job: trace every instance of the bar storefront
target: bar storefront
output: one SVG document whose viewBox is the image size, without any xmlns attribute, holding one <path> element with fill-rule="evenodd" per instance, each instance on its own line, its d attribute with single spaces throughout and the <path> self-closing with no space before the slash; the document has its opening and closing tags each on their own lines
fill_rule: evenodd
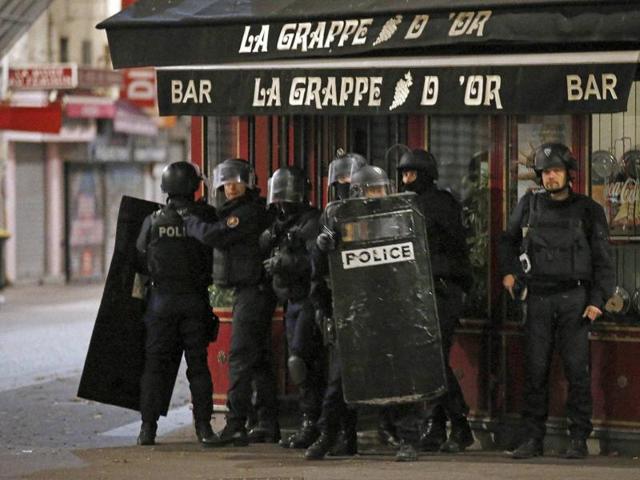
<svg viewBox="0 0 640 480">
<path fill-rule="evenodd" d="M 270 175 L 278 166 L 297 164 L 309 175 L 313 188 L 311 202 L 320 207 L 326 203 L 326 169 L 338 148 L 360 153 L 394 177 L 400 144 L 429 149 L 439 161 L 439 187 L 449 189 L 462 204 L 475 280 L 452 352 L 452 362 L 470 408 L 476 434 L 485 445 L 508 446 L 516 432 L 523 383 L 521 311 L 503 294 L 495 255 L 497 241 L 512 208 L 526 191 L 536 187 L 531 152 L 543 142 L 560 142 L 569 146 L 580 162 L 573 189 L 591 196 L 606 209 L 616 261 L 618 288 L 608 303 L 605 318 L 593 325 L 591 336 L 595 436 L 602 452 L 638 452 L 640 438 L 640 374 L 637 359 L 640 348 L 640 207 L 637 191 L 640 172 L 640 81 L 637 70 L 640 50 L 640 4 L 626 1 L 560 0 L 491 1 L 463 0 L 454 3 L 439 0 L 339 2 L 288 1 L 180 1 L 142 0 L 99 25 L 107 30 L 114 68 L 157 66 L 158 102 L 161 115 L 192 115 L 192 159 L 210 173 L 217 163 L 234 155 L 246 158 L 254 165 L 263 195 Z M 566 388 L 559 360 L 553 363 L 549 433 L 564 435 L 563 412 Z M 213 363 L 225 364 L 224 346 L 218 345 Z"/>
</svg>

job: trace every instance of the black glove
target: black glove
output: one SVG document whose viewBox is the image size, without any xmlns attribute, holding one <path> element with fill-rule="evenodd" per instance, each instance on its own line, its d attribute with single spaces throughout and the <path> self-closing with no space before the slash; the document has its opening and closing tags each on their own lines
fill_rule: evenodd
<svg viewBox="0 0 640 480">
<path fill-rule="evenodd" d="M 319 249 L 324 252 L 335 250 L 336 246 L 336 235 L 332 232 L 325 230 L 319 234 L 316 240 L 316 244 Z"/>
</svg>

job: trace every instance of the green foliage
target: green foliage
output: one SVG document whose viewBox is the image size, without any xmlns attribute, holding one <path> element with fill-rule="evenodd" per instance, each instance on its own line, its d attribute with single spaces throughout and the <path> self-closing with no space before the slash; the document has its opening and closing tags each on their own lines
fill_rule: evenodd
<svg viewBox="0 0 640 480">
<path fill-rule="evenodd" d="M 463 204 L 463 220 L 467 233 L 467 241 L 474 282 L 472 289 L 468 295 L 465 304 L 465 316 L 485 319 L 488 315 L 488 283 L 489 261 L 489 226 L 490 210 L 488 173 L 482 169 L 476 182 L 467 179 L 469 195 Z"/>
<path fill-rule="evenodd" d="M 213 284 L 208 287 L 210 307 L 215 308 L 231 308 L 233 303 L 233 289 L 229 288 L 223 288 Z"/>
</svg>

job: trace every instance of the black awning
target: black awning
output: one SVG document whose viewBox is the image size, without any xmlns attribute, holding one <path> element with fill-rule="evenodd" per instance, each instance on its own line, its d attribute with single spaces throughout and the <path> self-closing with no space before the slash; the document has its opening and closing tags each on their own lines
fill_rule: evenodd
<svg viewBox="0 0 640 480">
<path fill-rule="evenodd" d="M 199 67 L 166 67 L 158 70 L 158 98 L 160 115 L 362 114 L 366 115 L 407 113 L 439 114 L 535 114 L 612 113 L 626 110 L 630 88 L 636 73 L 639 51 L 504 55 L 356 59 L 334 59 L 330 61 L 289 60 L 285 61 Z"/>
<path fill-rule="evenodd" d="M 521 0 L 517 2 L 500 0 L 351 0 L 140 0 L 134 5 L 101 23 L 98 28 L 106 28 L 114 67 L 200 65 L 277 59 L 346 56 L 385 56 L 490 52 L 586 51 L 637 49 L 640 44 L 640 2 L 632 0 Z"/>
</svg>

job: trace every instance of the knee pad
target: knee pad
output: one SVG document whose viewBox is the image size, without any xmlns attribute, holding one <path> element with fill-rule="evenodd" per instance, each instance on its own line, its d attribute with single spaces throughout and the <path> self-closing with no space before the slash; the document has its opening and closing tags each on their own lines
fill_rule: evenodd
<svg viewBox="0 0 640 480">
<path fill-rule="evenodd" d="M 290 375 L 293 382 L 296 386 L 300 385 L 306 380 L 307 376 L 307 366 L 303 359 L 296 355 L 291 355 L 288 359 L 287 364 Z"/>
</svg>

